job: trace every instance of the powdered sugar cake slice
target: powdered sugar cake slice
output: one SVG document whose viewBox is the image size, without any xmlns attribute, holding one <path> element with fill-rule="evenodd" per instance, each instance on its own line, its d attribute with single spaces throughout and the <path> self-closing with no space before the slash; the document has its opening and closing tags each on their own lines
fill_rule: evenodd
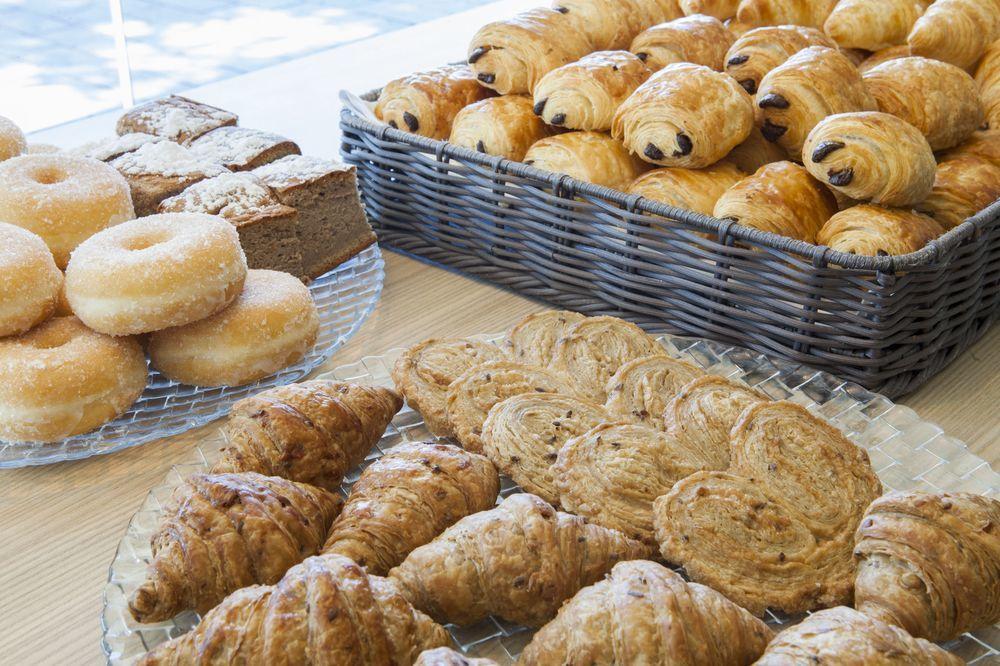
<svg viewBox="0 0 1000 666">
<path fill-rule="evenodd" d="M 154 100 L 138 106 L 125 113 L 118 121 L 116 129 L 119 135 L 135 132 L 147 133 L 185 144 L 219 127 L 237 125 L 237 115 L 225 110 L 195 101 L 181 96 L 172 95 L 165 98 Z"/>
<path fill-rule="evenodd" d="M 301 151 L 298 145 L 285 137 L 260 130 L 231 126 L 223 126 L 209 132 L 191 142 L 190 147 L 194 153 L 214 160 L 233 170 L 240 171 L 251 170 L 289 155 L 300 155 Z"/>
</svg>

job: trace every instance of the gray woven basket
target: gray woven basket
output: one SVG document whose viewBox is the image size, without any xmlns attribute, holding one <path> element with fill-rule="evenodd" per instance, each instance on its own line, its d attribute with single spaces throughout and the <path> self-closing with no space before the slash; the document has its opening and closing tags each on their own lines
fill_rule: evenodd
<svg viewBox="0 0 1000 666">
<path fill-rule="evenodd" d="M 343 159 L 356 167 L 365 205 L 382 244 L 485 279 L 567 309 L 625 317 L 647 328 L 723 341 L 813 366 L 893 397 L 910 392 L 938 372 L 986 331 L 1000 309 L 1000 200 L 919 251 L 901 256 L 868 257 L 846 254 L 673 207 L 394 129 L 345 110 L 341 119 Z"/>
</svg>

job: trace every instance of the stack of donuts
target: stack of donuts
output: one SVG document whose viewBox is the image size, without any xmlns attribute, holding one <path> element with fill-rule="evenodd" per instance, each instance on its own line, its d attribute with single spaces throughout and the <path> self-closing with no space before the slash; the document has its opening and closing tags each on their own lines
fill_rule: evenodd
<svg viewBox="0 0 1000 666">
<path fill-rule="evenodd" d="M 555 0 L 552 8 L 540 8 L 482 27 L 469 45 L 467 65 L 443 67 L 392 81 L 383 88 L 374 111 L 388 125 L 664 203 L 761 230 L 855 254 L 905 254 L 916 250 L 1000 198 L 1000 0 L 828 0 L 804 2 L 770 0 Z"/>
<path fill-rule="evenodd" d="M 148 379 L 145 345 L 152 366 L 172 381 L 203 386 L 238 385 L 257 380 L 301 359 L 315 341 L 319 325 L 316 307 L 306 286 L 291 274 L 265 270 L 248 270 L 235 226 L 219 216 L 189 213 L 160 214 L 136 219 L 127 181 L 112 167 L 97 160 L 60 154 L 26 154 L 24 136 L 12 122 L 0 117 L 0 440 L 53 442 L 97 428 L 125 412 L 143 393 Z"/>
</svg>

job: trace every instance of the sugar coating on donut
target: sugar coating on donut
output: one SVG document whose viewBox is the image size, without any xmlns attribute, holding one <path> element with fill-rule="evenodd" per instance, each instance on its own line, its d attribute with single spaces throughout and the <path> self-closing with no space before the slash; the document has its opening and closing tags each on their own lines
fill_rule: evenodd
<svg viewBox="0 0 1000 666">
<path fill-rule="evenodd" d="M 227 171 L 224 166 L 211 158 L 196 154 L 183 146 L 167 141 L 145 143 L 136 150 L 122 155 L 112 161 L 112 165 L 126 176 L 157 175 L 165 177 L 189 177 L 194 176 L 209 177 L 221 174 Z"/>
<path fill-rule="evenodd" d="M 6 117 L 0 116 L 0 162 L 23 154 L 27 151 L 27 142 L 25 136 L 19 127 L 12 121 Z"/>
<path fill-rule="evenodd" d="M 166 141 L 164 138 L 144 133 L 129 133 L 124 135 L 111 137 L 84 144 L 68 151 L 69 154 L 96 159 L 102 161 L 107 162 L 127 153 L 133 152 L 148 143 L 156 143 Z"/>
<path fill-rule="evenodd" d="M 62 290 L 63 274 L 58 268 L 48 247 L 40 237 L 20 227 L 0 222 L 0 337 L 22 333 L 48 318 L 55 310 Z"/>
</svg>

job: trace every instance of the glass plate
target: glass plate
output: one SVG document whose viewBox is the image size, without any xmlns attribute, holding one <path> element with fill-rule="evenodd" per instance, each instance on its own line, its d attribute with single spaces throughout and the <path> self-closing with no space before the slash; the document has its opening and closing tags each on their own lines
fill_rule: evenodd
<svg viewBox="0 0 1000 666">
<path fill-rule="evenodd" d="M 872 465 L 888 490 L 941 491 L 968 491 L 996 498 L 1000 492 L 1000 477 L 984 460 L 971 453 L 962 442 L 944 434 L 940 427 L 920 420 L 915 412 L 882 396 L 824 373 L 742 349 L 704 340 L 663 335 L 658 338 L 670 355 L 691 361 L 711 373 L 740 379 L 773 397 L 802 404 L 841 428 L 859 445 L 868 450 Z M 129 525 L 111 565 L 104 596 L 102 645 L 110 664 L 131 664 L 155 645 L 186 632 L 199 621 L 195 612 L 184 613 L 167 622 L 147 625 L 136 623 L 128 612 L 127 599 L 144 578 L 150 555 L 150 538 L 159 524 L 164 504 L 181 480 L 192 473 L 207 471 L 216 460 L 222 441 L 221 431 L 201 444 L 193 461 L 173 467 L 162 485 L 153 488 Z M 492 618 L 470 627 L 448 626 L 455 641 L 469 656 L 490 657 L 502 664 L 512 664 L 533 633 L 527 628 Z M 340 491 L 346 496 L 362 469 L 401 442 L 433 439 L 418 414 L 404 405 L 365 462 L 348 476 Z M 321 374 L 322 378 L 391 386 L 390 369 L 403 350 L 399 349 Z M 970 663 L 986 664 L 1000 656 L 1000 624 L 965 635 L 945 646 Z M 767 621 L 775 629 L 798 619 L 768 613 Z M 502 477 L 502 497 L 520 491 L 509 478 Z M 503 336 L 477 336 L 496 343 Z"/>
<path fill-rule="evenodd" d="M 301 361 L 255 383 L 236 387 L 197 387 L 175 383 L 151 368 L 148 384 L 140 398 L 126 413 L 96 430 L 53 443 L 0 441 L 0 468 L 47 464 L 105 454 L 177 434 L 212 421 L 227 411 L 233 402 L 262 390 L 300 380 L 330 357 L 332 353 L 354 334 L 373 309 L 381 291 L 384 277 L 384 263 L 378 245 L 372 245 L 356 256 L 312 282 L 309 287 L 319 312 L 320 326 L 316 343 Z"/>
</svg>

